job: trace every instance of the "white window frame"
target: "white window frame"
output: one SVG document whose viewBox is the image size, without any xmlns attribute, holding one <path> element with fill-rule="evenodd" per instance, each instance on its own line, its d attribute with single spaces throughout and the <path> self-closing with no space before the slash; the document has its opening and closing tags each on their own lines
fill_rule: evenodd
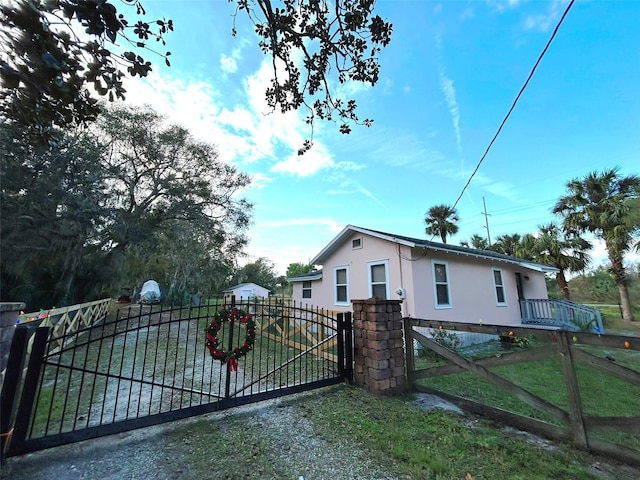
<svg viewBox="0 0 640 480">
<path fill-rule="evenodd" d="M 373 261 L 367 263 L 368 284 L 369 294 L 369 298 L 373 297 L 373 292 L 372 269 L 373 266 L 384 265 L 385 269 L 385 279 L 384 283 L 385 285 L 385 289 L 386 299 L 390 299 L 389 273 L 389 269 L 388 260 L 381 260 L 379 261 Z"/>
<path fill-rule="evenodd" d="M 306 281 L 302 281 L 302 291 L 301 296 L 302 294 L 302 299 L 311 299 L 312 297 L 312 283 L 311 279 Z M 308 291 L 308 296 L 304 296 L 306 291 Z M 306 285 L 308 282 L 308 287 L 305 287 L 305 283 Z"/>
<path fill-rule="evenodd" d="M 448 262 L 447 261 L 432 259 L 432 275 L 433 283 L 434 305 L 434 309 L 452 309 L 452 300 L 450 284 L 451 279 L 449 273 Z M 445 269 L 446 281 L 447 282 L 443 284 L 447 287 L 448 304 L 438 304 L 438 294 L 437 289 L 438 283 L 436 280 L 436 273 L 435 268 L 436 264 L 440 265 L 444 265 Z"/>
<path fill-rule="evenodd" d="M 333 283 L 334 301 L 334 305 L 342 306 L 346 306 L 350 305 L 349 279 L 349 265 L 342 265 L 340 266 L 335 266 L 333 269 Z M 346 270 L 346 284 L 337 284 L 337 272 L 340 270 Z M 338 291 L 337 293 L 338 286 L 346 286 L 346 301 L 338 301 Z"/>
<path fill-rule="evenodd" d="M 493 278 L 495 297 L 497 306 L 507 306 L 506 291 L 504 281 L 504 277 L 502 269 L 493 267 L 492 270 L 492 280 Z M 502 294 L 504 301 L 500 302 L 498 292 L 500 288 L 502 290 Z M 501 284 L 496 283 L 496 277 L 495 272 L 498 272 L 500 276 L 500 280 Z"/>
<path fill-rule="evenodd" d="M 362 241 L 362 237 L 352 238 L 352 249 L 362 249 L 363 247 Z M 358 245 L 355 245 L 356 240 L 358 243 Z"/>
</svg>

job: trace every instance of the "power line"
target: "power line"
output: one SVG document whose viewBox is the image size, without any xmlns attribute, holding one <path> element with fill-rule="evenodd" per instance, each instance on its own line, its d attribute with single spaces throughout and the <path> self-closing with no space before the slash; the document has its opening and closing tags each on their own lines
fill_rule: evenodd
<svg viewBox="0 0 640 480">
<path fill-rule="evenodd" d="M 555 28 L 545 47 L 539 56 L 528 77 L 516 97 L 494 136 L 485 151 L 465 185 L 453 206 L 454 209 L 461 199 L 464 193 L 468 187 L 471 181 L 479 169 L 481 165 L 511 114 L 524 91 L 535 72 L 538 66 L 556 35 L 567 14 L 573 5 L 575 0 L 571 0 Z"/>
</svg>

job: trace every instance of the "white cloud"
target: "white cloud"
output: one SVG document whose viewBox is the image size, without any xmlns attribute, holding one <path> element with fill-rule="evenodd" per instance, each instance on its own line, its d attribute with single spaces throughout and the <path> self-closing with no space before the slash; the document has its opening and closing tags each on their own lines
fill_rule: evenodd
<svg viewBox="0 0 640 480">
<path fill-rule="evenodd" d="M 566 0 L 554 0 L 548 4 L 547 10 L 545 13 L 527 16 L 525 20 L 525 30 L 538 30 L 544 32 L 548 31 L 553 26 L 560 15 L 562 4 L 566 2 Z"/>
<path fill-rule="evenodd" d="M 463 21 L 469 19 L 471 19 L 475 17 L 475 13 L 473 8 L 471 7 L 469 7 L 465 9 L 461 15 L 460 19 Z"/>
<path fill-rule="evenodd" d="M 372 88 L 370 84 L 363 82 L 350 81 L 343 83 L 338 83 L 337 88 L 334 89 L 335 93 L 335 97 L 340 98 L 346 100 L 354 98 L 361 93 L 369 90 Z"/>
<path fill-rule="evenodd" d="M 510 9 L 515 8 L 520 4 L 520 0 L 487 0 L 486 2 L 489 6 L 491 8 L 498 13 L 502 13 Z"/>
<path fill-rule="evenodd" d="M 473 185 L 478 186 L 490 193 L 499 197 L 504 198 L 511 202 L 520 203 L 522 196 L 518 189 L 512 184 L 507 182 L 494 180 L 478 172 L 473 179 Z"/>
<path fill-rule="evenodd" d="M 350 195 L 356 193 L 362 194 L 372 200 L 379 205 L 383 207 L 385 206 L 378 198 L 361 184 L 358 182 L 350 178 L 343 178 L 342 182 L 335 188 L 329 190 L 327 193 L 333 195 Z"/>
<path fill-rule="evenodd" d="M 169 117 L 171 121 L 184 125 L 197 137 L 216 144 L 223 160 L 240 164 L 245 164 L 261 161 L 271 161 L 286 156 L 286 160 L 276 162 L 271 171 L 301 176 L 307 176 L 334 165 L 332 158 L 318 136 L 314 139 L 314 147 L 302 157 L 296 153 L 310 133 L 299 112 L 293 111 L 284 114 L 278 111 L 271 112 L 266 102 L 265 91 L 270 82 L 272 72 L 270 63 L 264 59 L 258 71 L 245 77 L 241 85 L 242 89 L 233 93 L 246 99 L 246 103 L 228 107 L 229 99 L 224 97 L 208 82 L 188 77 L 178 78 L 153 71 L 145 80 L 129 80 L 126 86 L 128 92 L 127 99 L 129 103 L 150 104 Z"/>
<path fill-rule="evenodd" d="M 236 72 L 238 67 L 237 64 L 236 60 L 232 57 L 226 56 L 227 55 L 222 55 L 220 61 L 221 67 L 224 72 L 228 73 L 232 73 Z"/>
<path fill-rule="evenodd" d="M 318 173 L 322 169 L 333 167 L 335 165 L 330 154 L 321 145 L 317 145 L 303 155 L 291 154 L 286 159 L 275 164 L 271 169 L 272 172 L 290 174 L 295 176 L 304 177 Z"/>
<path fill-rule="evenodd" d="M 273 182 L 273 179 L 270 177 L 261 173 L 256 173 L 251 176 L 251 187 L 259 190 L 266 187 L 268 185 Z"/>
<path fill-rule="evenodd" d="M 443 92 L 452 121 L 456 140 L 456 147 L 459 154 L 462 155 L 462 143 L 459 125 L 460 119 L 459 107 L 456 98 L 456 93 L 453 81 L 446 76 L 444 69 L 440 69 L 440 83 L 442 92 Z"/>
<path fill-rule="evenodd" d="M 353 162 L 349 161 L 341 161 L 336 163 L 336 167 L 341 170 L 348 171 L 358 171 L 362 170 L 367 167 L 366 166 L 366 165 Z"/>
</svg>

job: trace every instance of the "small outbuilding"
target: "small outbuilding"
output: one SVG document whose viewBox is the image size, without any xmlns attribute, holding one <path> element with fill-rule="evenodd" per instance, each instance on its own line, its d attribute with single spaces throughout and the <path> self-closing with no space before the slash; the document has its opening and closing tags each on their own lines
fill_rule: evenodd
<svg viewBox="0 0 640 480">
<path fill-rule="evenodd" d="M 264 287 L 254 283 L 242 283 L 228 288 L 223 291 L 224 303 L 230 303 L 234 295 L 237 302 L 257 298 L 268 298 L 270 291 Z"/>
</svg>

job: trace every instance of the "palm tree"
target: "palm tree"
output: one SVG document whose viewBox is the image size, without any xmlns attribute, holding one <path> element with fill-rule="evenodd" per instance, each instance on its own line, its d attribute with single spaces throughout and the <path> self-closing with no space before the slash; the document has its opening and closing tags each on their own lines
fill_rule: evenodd
<svg viewBox="0 0 640 480">
<path fill-rule="evenodd" d="M 550 222 L 550 223 L 539 226 L 540 234 L 535 239 L 535 260 L 558 268 L 559 272 L 556 273 L 556 282 L 563 296 L 567 300 L 571 300 L 570 290 L 566 277 L 565 272 L 579 272 L 584 270 L 587 266 L 590 260 L 587 251 L 593 248 L 589 242 L 577 235 L 565 234 L 557 224 Z"/>
<path fill-rule="evenodd" d="M 522 250 L 521 243 L 523 238 L 517 233 L 515 234 L 507 234 L 501 235 L 497 237 L 495 242 L 489 247 L 491 250 L 511 256 L 516 256 L 518 252 Z"/>
<path fill-rule="evenodd" d="M 552 211 L 564 217 L 563 226 L 566 232 L 573 233 L 591 232 L 604 241 L 619 293 L 623 320 L 632 322 L 633 318 L 626 274 L 623 262 L 624 253 L 632 247 L 633 234 L 636 229 L 628 220 L 630 216 L 630 199 L 638 198 L 640 190 L 640 177 L 636 175 L 621 177 L 618 173 L 618 168 L 600 172 L 595 171 L 589 174 L 583 179 L 574 179 L 567 183 L 568 194 L 559 199 Z"/>
<path fill-rule="evenodd" d="M 428 211 L 425 216 L 426 229 L 425 230 L 428 235 L 439 235 L 443 243 L 446 243 L 446 239 L 447 235 L 452 235 L 458 232 L 458 227 L 455 222 L 459 221 L 456 209 L 452 206 L 442 204 L 431 207 Z"/>
<path fill-rule="evenodd" d="M 469 241 L 464 240 L 460 242 L 460 245 L 469 248 L 469 247 L 477 249 L 486 250 L 489 246 L 487 239 L 477 234 L 473 234 Z"/>
</svg>

